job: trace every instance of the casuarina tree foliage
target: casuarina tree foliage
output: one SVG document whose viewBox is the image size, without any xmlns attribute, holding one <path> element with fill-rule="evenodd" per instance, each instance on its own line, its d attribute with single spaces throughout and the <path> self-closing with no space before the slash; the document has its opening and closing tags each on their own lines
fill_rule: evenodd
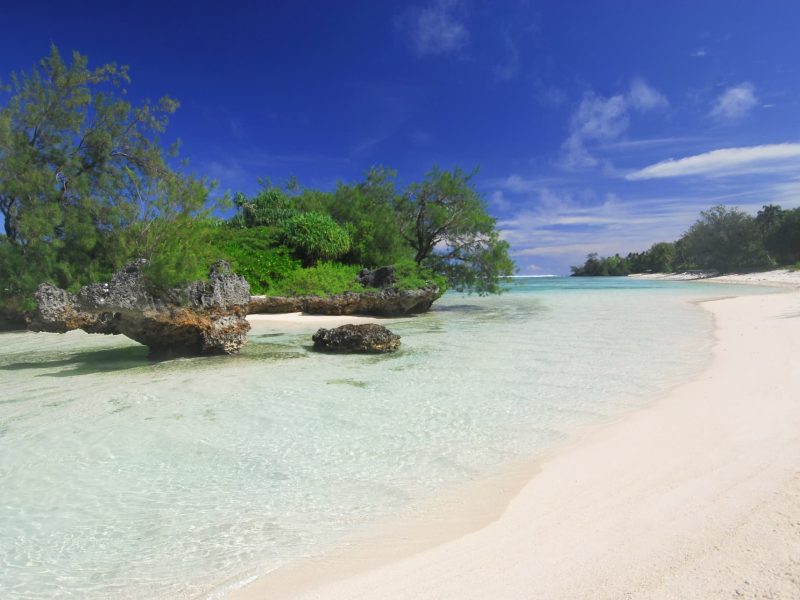
<svg viewBox="0 0 800 600">
<path fill-rule="evenodd" d="M 402 236 L 415 252 L 414 259 L 418 265 L 428 264 L 435 270 L 447 274 L 452 286 L 458 289 L 473 289 L 481 293 L 498 291 L 498 277 L 513 274 L 514 265 L 508 254 L 508 244 L 499 237 L 495 219 L 489 215 L 485 203 L 470 184 L 473 174 L 467 174 L 457 168 L 452 171 L 444 171 L 434 168 L 421 183 L 412 184 L 397 201 L 396 210 Z"/>
<path fill-rule="evenodd" d="M 30 71 L 12 75 L 2 94 L 6 99 L 0 107 L 0 212 L 4 221 L 5 236 L 0 243 L 0 278 L 3 298 L 24 297 L 43 279 L 72 289 L 109 274 L 134 255 L 162 262 L 155 266 L 163 276 L 182 278 L 195 268 L 183 253 L 192 219 L 204 209 L 209 194 L 205 181 L 181 174 L 168 164 L 174 152 L 164 152 L 156 137 L 165 131 L 168 116 L 178 108 L 178 102 L 168 97 L 134 106 L 125 99 L 125 86 L 130 83 L 127 67 L 108 64 L 90 69 L 87 58 L 76 52 L 66 61 L 53 45 L 49 54 Z"/>
</svg>

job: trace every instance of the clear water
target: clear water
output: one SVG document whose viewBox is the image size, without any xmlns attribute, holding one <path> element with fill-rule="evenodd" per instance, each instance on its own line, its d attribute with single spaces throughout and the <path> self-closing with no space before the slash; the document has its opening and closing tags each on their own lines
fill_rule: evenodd
<svg viewBox="0 0 800 600">
<path fill-rule="evenodd" d="M 224 584 L 308 556 L 380 518 L 415 505 L 448 485 L 483 475 L 512 460 L 529 457 L 563 440 L 574 427 L 610 417 L 646 402 L 705 365 L 710 345 L 710 318 L 689 301 L 755 290 L 719 286 L 612 279 L 515 279 L 504 296 L 485 298 L 446 294 L 429 314 L 392 321 L 389 326 L 403 337 L 400 353 L 381 357 L 320 355 L 309 351 L 312 326 L 283 328 L 262 324 L 252 331 L 249 346 L 240 357 L 148 362 L 145 348 L 121 337 L 20 333 L 0 334 L 0 594 L 1 598 L 146 598 L 203 597 Z"/>
</svg>

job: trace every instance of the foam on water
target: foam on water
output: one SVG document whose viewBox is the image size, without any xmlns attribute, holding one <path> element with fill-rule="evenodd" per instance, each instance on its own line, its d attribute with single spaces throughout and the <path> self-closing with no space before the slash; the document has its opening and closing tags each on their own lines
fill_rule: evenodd
<svg viewBox="0 0 800 600">
<path fill-rule="evenodd" d="M 256 326 L 242 356 L 148 362 L 145 348 L 120 337 L 19 333 L 3 334 L 0 339 L 0 587 L 2 598 L 131 598 L 186 597 L 209 594 L 225 581 L 241 580 L 316 553 L 377 519 L 412 506 L 451 484 L 483 476 L 504 463 L 533 455 L 563 440 L 575 426 L 611 417 L 649 400 L 703 367 L 710 345 L 710 319 L 688 300 L 733 293 L 722 286 L 621 280 L 514 279 L 510 293 L 490 299 L 447 294 L 428 315 L 391 321 L 390 327 L 403 337 L 401 353 L 387 356 L 335 356 L 310 353 L 310 330 L 301 326 L 282 332 L 267 323 Z"/>
</svg>

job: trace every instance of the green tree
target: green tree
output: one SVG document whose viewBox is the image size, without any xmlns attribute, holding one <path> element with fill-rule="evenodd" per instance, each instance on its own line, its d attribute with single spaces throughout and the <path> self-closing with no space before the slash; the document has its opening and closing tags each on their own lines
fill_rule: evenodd
<svg viewBox="0 0 800 600">
<path fill-rule="evenodd" d="M 746 213 L 736 208 L 729 208 L 719 205 L 701 213 L 700 219 L 693 224 L 681 239 L 683 250 L 689 262 L 700 268 L 714 269 L 723 272 L 754 269 L 770 265 L 770 260 L 762 244 L 761 234 L 754 218 Z"/>
<path fill-rule="evenodd" d="M 769 204 L 771 205 L 764 205 L 755 217 L 756 223 L 764 239 L 767 240 L 780 226 L 783 220 L 785 213 L 781 207 L 777 205 Z"/>
<path fill-rule="evenodd" d="M 674 263 L 676 255 L 674 243 L 666 242 L 659 242 L 652 245 L 648 252 L 648 268 L 655 272 L 668 273 L 674 270 Z"/>
<path fill-rule="evenodd" d="M 331 216 L 349 229 L 352 242 L 350 250 L 343 258 L 349 262 L 370 267 L 377 267 L 396 263 L 411 254 L 400 232 L 393 208 L 397 198 L 394 181 L 396 172 L 380 167 L 370 169 L 363 182 L 352 185 L 339 185 L 333 195 L 330 210 Z"/>
<path fill-rule="evenodd" d="M 793 264 L 800 261 L 800 208 L 785 210 L 775 205 L 764 206 L 755 218 L 761 230 L 765 248 L 776 261 L 781 264 Z"/>
<path fill-rule="evenodd" d="M 499 292 L 499 277 L 512 274 L 515 266 L 508 254 L 508 244 L 499 237 L 495 219 L 490 216 L 483 201 L 471 185 L 473 174 L 466 174 L 460 169 L 444 172 L 435 167 L 421 183 L 411 184 L 396 202 L 396 212 L 401 234 L 415 254 L 414 259 L 418 266 L 429 266 L 435 271 L 447 275 L 450 285 L 457 290 L 470 289 L 482 294 Z"/>
<path fill-rule="evenodd" d="M 0 107 L 0 207 L 6 236 L 0 258 L 0 280 L 6 284 L 0 292 L 5 296 L 29 296 L 37 283 L 48 279 L 63 287 L 73 288 L 108 275 L 134 255 L 153 259 L 161 276 L 182 279 L 203 271 L 205 265 L 194 264 L 199 253 L 185 251 L 193 245 L 191 221 L 202 213 L 210 194 L 205 181 L 182 175 L 168 164 L 178 148 L 165 152 L 157 140 L 179 103 L 168 97 L 135 107 L 123 99 L 129 79 L 127 67 L 109 64 L 89 69 L 87 58 L 74 51 L 68 63 L 53 45 L 49 54 L 28 73 L 12 74 L 6 102 Z"/>
</svg>

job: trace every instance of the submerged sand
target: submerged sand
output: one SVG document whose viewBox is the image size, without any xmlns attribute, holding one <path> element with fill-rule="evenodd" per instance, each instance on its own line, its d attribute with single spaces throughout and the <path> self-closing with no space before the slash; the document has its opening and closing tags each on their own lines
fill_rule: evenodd
<svg viewBox="0 0 800 600">
<path fill-rule="evenodd" d="M 534 469 L 522 470 L 526 481 L 498 480 L 463 502 L 463 513 L 447 537 L 440 528 L 412 526 L 282 573 L 274 573 L 231 595 L 235 598 L 481 598 L 594 598 L 800 598 L 800 368 L 800 290 L 785 293 L 739 297 L 702 303 L 714 315 L 716 342 L 709 367 L 691 382 L 676 387 L 653 406 L 585 434 Z"/>
</svg>

